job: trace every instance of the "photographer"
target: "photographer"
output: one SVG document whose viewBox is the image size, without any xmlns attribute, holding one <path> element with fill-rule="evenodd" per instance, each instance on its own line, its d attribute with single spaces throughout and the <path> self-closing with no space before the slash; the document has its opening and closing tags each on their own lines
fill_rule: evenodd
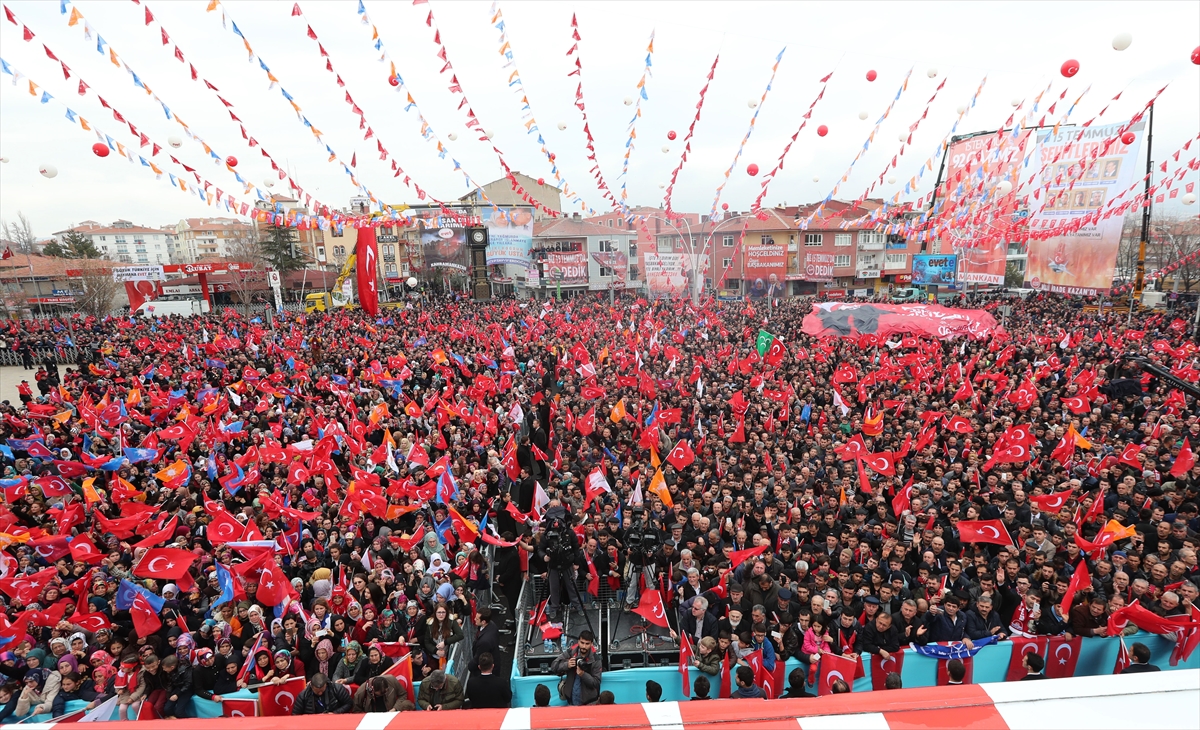
<svg viewBox="0 0 1200 730">
<path fill-rule="evenodd" d="M 592 631 L 584 630 L 580 634 L 577 644 L 561 653 L 552 664 L 552 672 L 563 677 L 558 686 L 560 698 L 573 706 L 596 704 L 599 697 L 602 671 L 601 658 L 594 646 L 595 637 Z"/>
<path fill-rule="evenodd" d="M 639 574 L 643 577 L 645 587 L 657 587 L 658 579 L 656 569 L 660 555 L 660 537 L 658 532 L 648 520 L 644 509 L 636 508 L 632 510 L 631 524 L 626 535 L 626 556 L 628 575 L 626 603 L 631 607 L 642 593 L 638 581 Z M 666 565 L 671 565 L 668 557 Z"/>
<path fill-rule="evenodd" d="M 582 561 L 576 535 L 566 520 L 565 508 L 554 506 L 547 513 L 544 524 L 544 530 L 539 540 L 534 564 L 544 567 L 549 587 L 549 599 L 547 614 L 552 620 L 557 619 L 561 592 L 566 588 L 568 603 L 577 599 L 576 568 Z"/>
</svg>

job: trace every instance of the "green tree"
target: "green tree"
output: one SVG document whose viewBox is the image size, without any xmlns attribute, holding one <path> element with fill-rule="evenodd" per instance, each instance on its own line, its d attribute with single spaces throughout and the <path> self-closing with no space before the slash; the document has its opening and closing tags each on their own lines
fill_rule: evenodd
<svg viewBox="0 0 1200 730">
<path fill-rule="evenodd" d="M 65 235 L 62 243 L 52 241 L 43 247 L 43 255 L 71 259 L 98 259 L 102 257 L 102 253 L 96 248 L 90 237 L 74 231 L 70 231 Z"/>
<path fill-rule="evenodd" d="M 272 225 L 267 227 L 267 236 L 260 244 L 261 254 L 266 263 L 272 268 L 282 273 L 305 268 L 303 254 L 298 247 L 298 236 L 293 228 Z"/>
<path fill-rule="evenodd" d="M 1024 274 L 1015 262 L 1010 261 L 1006 265 L 1004 282 L 1006 287 L 1018 288 L 1022 287 L 1024 282 Z"/>
</svg>

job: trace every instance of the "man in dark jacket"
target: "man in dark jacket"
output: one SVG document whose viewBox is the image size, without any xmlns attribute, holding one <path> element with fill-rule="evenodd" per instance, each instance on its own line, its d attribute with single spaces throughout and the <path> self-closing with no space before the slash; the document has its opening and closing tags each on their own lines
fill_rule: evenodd
<svg viewBox="0 0 1200 730">
<path fill-rule="evenodd" d="M 478 609 L 474 621 L 477 631 L 473 644 L 473 656 L 468 669 L 473 670 L 477 668 L 480 657 L 486 653 L 494 657 L 498 654 L 500 647 L 499 629 L 492 620 L 492 610 L 485 606 Z"/>
<path fill-rule="evenodd" d="M 943 605 L 943 610 L 935 613 L 931 610 L 928 616 L 928 623 L 931 635 L 930 641 L 934 642 L 955 641 L 962 641 L 970 646 L 971 642 L 967 634 L 967 621 L 965 615 L 959 610 L 960 606 L 959 599 L 954 596 L 946 596 Z"/>
<path fill-rule="evenodd" d="M 691 606 L 680 618 L 680 631 L 690 638 L 693 644 L 698 643 L 699 639 L 709 635 L 716 640 L 718 632 L 718 619 L 708 612 L 708 600 L 703 596 L 696 596 L 691 601 Z M 672 638 L 678 639 L 678 634 L 671 628 Z"/>
<path fill-rule="evenodd" d="M 383 712 L 398 712 L 415 710 L 415 704 L 408 699 L 407 691 L 394 676 L 385 674 L 371 679 L 359 687 L 353 698 L 353 712 L 358 713 Z"/>
<path fill-rule="evenodd" d="M 859 643 L 860 651 L 864 653 L 878 654 L 885 660 L 900 649 L 900 637 L 898 629 L 892 625 L 892 618 L 890 614 L 878 613 L 873 621 L 864 626 L 860 635 Z"/>
<path fill-rule="evenodd" d="M 477 671 L 472 671 L 468 679 L 466 690 L 467 707 L 475 709 L 482 708 L 507 708 L 511 705 L 512 693 L 508 678 L 494 673 L 494 660 L 490 653 L 485 652 L 479 656 L 478 661 Z"/>
<path fill-rule="evenodd" d="M 580 634 L 577 645 L 562 652 L 553 663 L 551 669 L 553 673 L 562 677 L 558 686 L 560 698 L 570 705 L 577 706 L 596 704 L 599 697 L 602 671 L 601 658 L 594 646 L 595 636 L 591 630 L 583 630 Z"/>
<path fill-rule="evenodd" d="M 352 706 L 352 699 L 349 690 L 343 685 L 329 682 L 326 676 L 321 673 L 315 673 L 307 686 L 296 699 L 293 708 L 292 714 L 297 715 L 320 714 L 341 714 L 348 713 Z"/>
<path fill-rule="evenodd" d="M 1121 674 L 1128 674 L 1160 671 L 1160 668 L 1149 663 L 1151 656 L 1150 648 L 1142 643 L 1138 642 L 1131 645 L 1130 651 L 1132 663 L 1127 667 L 1121 671 Z"/>
<path fill-rule="evenodd" d="M 450 710 L 462 708 L 464 696 L 461 684 L 455 676 L 446 674 L 443 670 L 436 670 L 425 680 L 421 684 L 417 700 L 418 706 L 423 710 Z"/>
</svg>

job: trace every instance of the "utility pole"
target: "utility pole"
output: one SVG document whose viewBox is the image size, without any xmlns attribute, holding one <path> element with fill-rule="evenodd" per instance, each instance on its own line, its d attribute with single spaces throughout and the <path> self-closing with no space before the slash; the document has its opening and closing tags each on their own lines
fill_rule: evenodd
<svg viewBox="0 0 1200 730">
<path fill-rule="evenodd" d="M 1136 302 L 1141 299 L 1144 283 L 1147 240 L 1152 211 L 1151 184 L 1153 166 L 1152 155 L 1152 140 L 1154 109 L 1154 103 L 1150 104 L 1147 132 L 1146 173 L 1142 214 L 1142 223 L 1137 260 L 1134 291 L 1131 295 L 1128 322 L 1132 323 L 1132 317 Z"/>
</svg>

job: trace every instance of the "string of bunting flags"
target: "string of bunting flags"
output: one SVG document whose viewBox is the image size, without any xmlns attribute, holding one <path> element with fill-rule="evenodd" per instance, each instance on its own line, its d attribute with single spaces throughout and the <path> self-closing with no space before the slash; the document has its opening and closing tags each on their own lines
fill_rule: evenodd
<svg viewBox="0 0 1200 730">
<path fill-rule="evenodd" d="M 768 187 L 778 173 L 783 168 L 787 155 L 810 120 L 816 106 L 823 98 L 829 82 L 833 75 L 833 71 L 818 80 L 822 85 L 818 94 L 810 104 L 802 119 L 801 123 L 785 145 L 773 168 L 765 174 L 760 185 L 760 191 L 751 208 L 752 212 L 759 210 L 767 193 Z"/>
<path fill-rule="evenodd" d="M 575 55 L 575 69 L 567 74 L 568 78 L 574 75 L 579 77 L 577 85 L 575 100 L 575 106 L 579 109 L 583 119 L 583 128 L 587 141 L 586 147 L 588 151 L 586 158 L 592 162 L 593 166 L 590 170 L 603 197 L 611 203 L 614 209 L 619 208 L 619 204 L 605 181 L 596 155 L 595 140 L 590 129 L 583 93 L 582 80 L 581 52 L 577 46 L 581 40 L 576 17 L 573 13 L 571 23 L 572 37 L 575 42 L 567 52 L 567 56 Z"/>
<path fill-rule="evenodd" d="M 631 155 L 636 146 L 636 130 L 637 120 L 642 116 L 641 103 L 649 99 L 646 91 L 647 79 L 652 77 L 652 58 L 654 50 L 655 33 L 652 29 L 646 50 L 646 56 L 641 76 L 636 86 L 638 94 L 634 98 L 626 98 L 624 102 L 626 106 L 634 104 L 634 112 L 627 126 L 628 134 L 622 164 L 622 170 L 618 178 L 621 183 L 621 192 L 620 207 L 623 212 L 628 213 L 627 199 L 628 195 L 627 187 L 629 166 Z"/>
<path fill-rule="evenodd" d="M 700 91 L 694 117 L 683 140 L 683 150 L 678 164 L 672 171 L 663 202 L 663 206 L 669 219 L 673 215 L 671 200 L 675 184 L 691 149 L 691 141 L 700 118 L 708 89 L 713 79 L 720 57 L 718 52 L 713 62 L 706 77 L 706 81 Z"/>
<path fill-rule="evenodd" d="M 528 93 L 524 86 L 521 75 L 516 63 L 512 43 L 507 34 L 506 24 L 499 2 L 494 2 L 491 8 L 491 23 L 499 32 L 499 53 L 505 60 L 502 68 L 513 68 L 508 80 L 509 87 L 515 87 L 514 92 L 520 96 L 523 125 L 528 136 L 536 134 L 541 153 L 550 165 L 551 173 L 561 194 L 569 198 L 571 203 L 579 205 L 582 211 L 594 216 L 595 212 L 578 191 L 572 189 L 557 163 L 557 156 L 550 148 L 537 122 Z"/>
</svg>

